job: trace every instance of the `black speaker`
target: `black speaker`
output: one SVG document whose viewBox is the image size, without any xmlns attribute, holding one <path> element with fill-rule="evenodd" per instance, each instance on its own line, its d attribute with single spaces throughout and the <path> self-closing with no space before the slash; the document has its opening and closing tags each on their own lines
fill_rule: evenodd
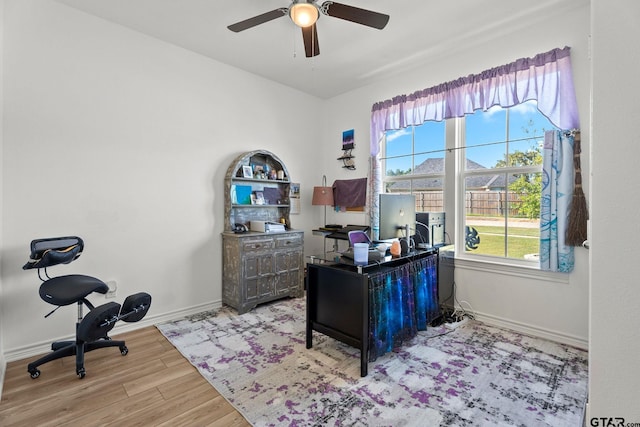
<svg viewBox="0 0 640 427">
<path fill-rule="evenodd" d="M 401 240 L 400 238 L 401 254 L 403 254 L 403 255 L 408 253 L 409 251 L 409 245 L 407 241 L 407 239 L 403 238 Z"/>
</svg>

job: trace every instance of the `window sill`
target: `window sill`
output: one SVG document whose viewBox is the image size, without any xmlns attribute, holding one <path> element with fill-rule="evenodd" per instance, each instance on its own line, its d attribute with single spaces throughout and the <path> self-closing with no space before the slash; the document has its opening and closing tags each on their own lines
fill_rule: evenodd
<svg viewBox="0 0 640 427">
<path fill-rule="evenodd" d="M 465 258 L 461 258 L 455 257 L 455 268 L 465 269 L 497 274 L 521 277 L 548 282 L 569 284 L 569 274 L 555 272 L 543 271 L 536 267 L 531 266 L 507 264 L 502 262 Z"/>
</svg>

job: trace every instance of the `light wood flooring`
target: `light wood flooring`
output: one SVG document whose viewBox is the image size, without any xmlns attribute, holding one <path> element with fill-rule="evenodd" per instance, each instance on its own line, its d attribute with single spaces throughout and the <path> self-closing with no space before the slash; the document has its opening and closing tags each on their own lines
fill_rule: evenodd
<svg viewBox="0 0 640 427">
<path fill-rule="evenodd" d="M 124 339 L 129 350 L 127 356 L 122 356 L 118 348 L 99 349 L 85 354 L 86 376 L 81 380 L 75 373 L 75 357 L 69 357 L 50 362 L 40 367 L 41 373 L 40 378 L 32 379 L 27 372 L 27 364 L 38 357 L 8 363 L 0 404 L 0 426 L 172 426 L 251 426 L 197 371 L 164 337 L 154 326 L 135 331 L 114 336 L 113 339 Z"/>
</svg>

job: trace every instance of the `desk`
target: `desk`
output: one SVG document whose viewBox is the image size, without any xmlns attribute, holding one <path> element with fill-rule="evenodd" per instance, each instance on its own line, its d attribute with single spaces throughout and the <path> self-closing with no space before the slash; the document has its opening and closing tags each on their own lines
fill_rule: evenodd
<svg viewBox="0 0 640 427">
<path fill-rule="evenodd" d="M 325 258 L 327 256 L 326 245 L 326 241 L 327 237 L 334 233 L 334 231 L 319 229 L 313 229 L 312 231 L 313 235 L 323 236 L 323 252 Z M 337 239 L 334 239 L 333 252 L 338 252 L 338 243 Z"/>
<path fill-rule="evenodd" d="M 312 233 L 315 235 L 323 236 L 324 242 L 323 252 L 325 257 L 327 256 L 326 245 L 326 239 L 329 238 L 334 240 L 333 248 L 333 252 L 339 252 L 338 240 L 348 241 L 348 232 L 355 230 L 368 231 L 370 227 L 363 225 L 347 225 L 344 227 L 339 229 L 335 229 L 321 228 L 312 230 Z"/>
<path fill-rule="evenodd" d="M 368 374 L 368 362 L 389 351 L 416 335 L 418 330 L 425 330 L 428 324 L 439 315 L 437 269 L 438 249 L 411 252 L 407 255 L 380 263 L 358 266 L 342 257 L 337 261 L 325 261 L 307 265 L 306 285 L 307 289 L 306 349 L 312 348 L 312 338 L 314 330 L 352 346 L 360 350 L 361 377 Z"/>
</svg>

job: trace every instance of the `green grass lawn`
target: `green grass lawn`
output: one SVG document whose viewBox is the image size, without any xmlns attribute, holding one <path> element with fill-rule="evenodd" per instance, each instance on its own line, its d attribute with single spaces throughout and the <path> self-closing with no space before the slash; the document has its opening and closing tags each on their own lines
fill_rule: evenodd
<svg viewBox="0 0 640 427">
<path fill-rule="evenodd" d="M 508 241 L 508 252 L 507 257 L 512 258 L 523 259 L 525 254 L 537 254 L 539 251 L 539 228 L 530 228 L 510 227 L 511 236 Z M 504 228 L 497 226 L 473 226 L 478 232 L 480 236 L 480 243 L 477 249 L 469 252 L 476 254 L 505 257 Z"/>
</svg>

